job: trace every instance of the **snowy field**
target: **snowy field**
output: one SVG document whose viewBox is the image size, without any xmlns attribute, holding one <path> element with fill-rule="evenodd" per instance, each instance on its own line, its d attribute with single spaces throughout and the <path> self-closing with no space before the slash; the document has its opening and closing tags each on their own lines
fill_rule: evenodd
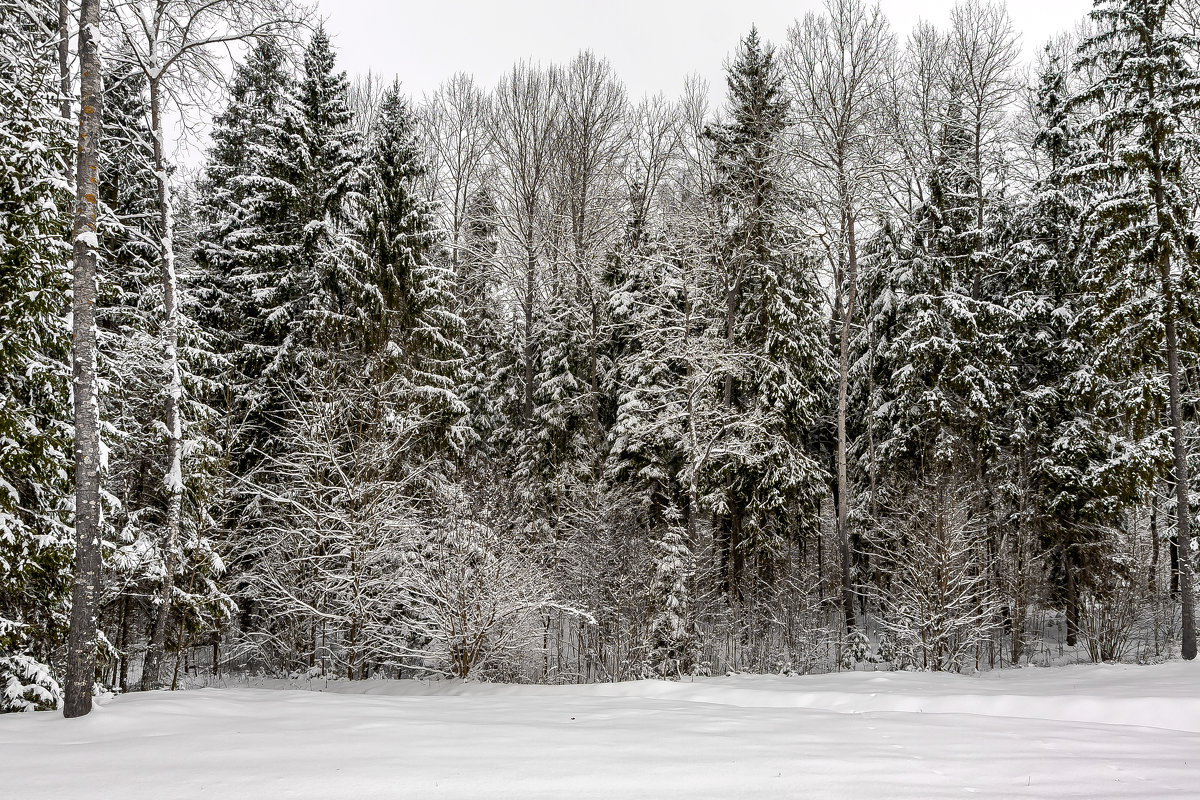
<svg viewBox="0 0 1200 800">
<path fill-rule="evenodd" d="M 306 691 L 283 684 L 135 694 L 116 698 L 82 720 L 67 721 L 51 713 L 0 716 L 0 797 L 11 800 L 83 798 L 432 798 L 924 798 L 961 797 L 1200 798 L 1200 662 L 1144 666 L 1085 666 L 1009 671 L 977 677 L 906 673 L 858 673 L 806 677 L 742 676 L 681 683 L 641 682 L 589 686 L 545 687 L 402 682 L 313 683 Z"/>
</svg>

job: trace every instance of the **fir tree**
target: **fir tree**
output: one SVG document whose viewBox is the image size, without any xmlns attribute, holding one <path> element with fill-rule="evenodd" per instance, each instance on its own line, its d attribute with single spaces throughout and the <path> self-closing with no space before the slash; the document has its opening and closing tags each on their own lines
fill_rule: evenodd
<svg viewBox="0 0 1200 800">
<path fill-rule="evenodd" d="M 299 256 L 301 226 L 293 162 L 299 125 L 292 95 L 294 87 L 281 46 L 269 37 L 258 42 L 234 72 L 228 108 L 214 119 L 213 144 L 201 189 L 198 214 L 202 222 L 195 255 L 198 271 L 195 294 L 201 326 L 216 338 L 215 347 L 229 361 L 228 374 L 214 403 L 226 416 L 224 446 L 234 454 L 231 467 L 243 475 L 252 467 L 258 453 L 270 452 L 281 425 L 282 389 L 289 368 L 285 346 L 294 321 L 302 316 L 305 299 L 293 280 L 293 264 Z"/>
<path fill-rule="evenodd" d="M 685 368 L 679 334 L 683 324 L 683 285 L 675 262 L 667 256 L 661 236 L 654 231 L 639 188 L 634 187 L 632 213 L 621 241 L 611 256 L 606 278 L 610 285 L 608 315 L 611 320 L 612 386 L 609 392 L 614 395 L 615 419 L 609 433 L 608 480 L 634 492 L 652 530 L 664 526 L 669 509 L 686 506 L 687 493 L 683 481 L 687 456 L 684 431 L 686 408 Z"/>
<path fill-rule="evenodd" d="M 292 318 L 287 344 L 297 355 L 306 344 L 334 350 L 350 336 L 354 306 L 353 247 L 348 238 L 351 232 L 351 199 L 357 179 L 362 138 L 355 126 L 349 104 L 349 83 L 345 72 L 336 71 L 336 56 L 327 33 L 322 25 L 314 33 L 303 55 L 303 73 L 296 92 L 299 130 L 295 131 L 297 148 L 291 155 L 295 165 L 294 179 L 300 252 L 292 261 L 289 282 L 306 305 L 303 313 Z"/>
</svg>

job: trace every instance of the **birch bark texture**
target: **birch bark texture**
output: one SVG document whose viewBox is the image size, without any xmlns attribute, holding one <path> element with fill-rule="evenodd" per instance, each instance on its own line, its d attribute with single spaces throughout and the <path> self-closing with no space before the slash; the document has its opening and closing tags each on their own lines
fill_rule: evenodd
<svg viewBox="0 0 1200 800">
<path fill-rule="evenodd" d="M 64 710 L 65 718 L 86 716 L 91 710 L 96 664 L 98 599 L 101 587 L 100 498 L 100 474 L 101 466 L 97 380 L 96 277 L 98 242 L 97 233 L 99 170 L 103 99 L 100 39 L 100 0 L 80 0 L 78 46 L 80 69 L 80 104 L 76 181 L 76 205 L 73 231 L 72 380 L 75 427 L 74 459 L 75 481 L 75 573 L 73 581 Z"/>
</svg>

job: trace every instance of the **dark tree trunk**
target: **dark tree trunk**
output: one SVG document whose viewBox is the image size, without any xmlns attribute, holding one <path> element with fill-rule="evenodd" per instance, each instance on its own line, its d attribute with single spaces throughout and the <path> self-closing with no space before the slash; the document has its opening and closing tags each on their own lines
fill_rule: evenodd
<svg viewBox="0 0 1200 800">
<path fill-rule="evenodd" d="M 70 14 L 67 0 L 58 0 L 57 8 L 58 14 L 58 62 L 60 78 L 60 112 L 62 117 L 69 120 L 71 113 L 71 88 L 69 34 L 69 24 Z"/>
<path fill-rule="evenodd" d="M 1169 541 L 1170 563 L 1170 576 L 1169 593 L 1172 600 L 1177 599 L 1179 591 L 1179 540 L 1177 535 L 1172 535 Z"/>
<path fill-rule="evenodd" d="M 1170 400 L 1170 415 L 1173 432 L 1174 467 L 1176 487 L 1179 592 L 1181 608 L 1181 656 L 1186 660 L 1196 659 L 1197 650 L 1193 576 L 1191 557 L 1189 477 L 1185 436 L 1183 431 L 1177 337 L 1173 307 L 1173 298 L 1168 267 L 1163 267 L 1164 292 L 1168 309 L 1165 323 Z"/>
<path fill-rule="evenodd" d="M 839 351 L 839 366 L 836 457 L 837 461 L 837 520 L 842 578 L 842 602 L 847 633 L 856 627 L 854 607 L 854 588 L 849 523 L 850 490 L 848 481 L 847 432 L 849 353 L 851 327 L 855 309 L 857 289 L 857 259 L 854 220 L 850 214 L 843 214 L 843 223 L 846 233 L 848 271 L 845 277 L 846 285 L 846 301 L 841 320 L 838 345 Z"/>
<path fill-rule="evenodd" d="M 1075 646 L 1077 642 L 1079 619 L 1079 597 L 1072 554 L 1068 548 L 1065 554 L 1066 581 L 1067 585 L 1066 612 L 1066 646 Z"/>
</svg>

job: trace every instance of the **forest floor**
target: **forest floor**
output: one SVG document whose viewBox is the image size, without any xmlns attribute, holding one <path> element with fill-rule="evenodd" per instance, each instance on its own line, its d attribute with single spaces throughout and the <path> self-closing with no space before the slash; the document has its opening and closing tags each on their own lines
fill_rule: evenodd
<svg viewBox="0 0 1200 800">
<path fill-rule="evenodd" d="M 82 719 L 69 721 L 54 713 L 0 715 L 0 797 L 13 800 L 48 798 L 322 798 L 840 798 L 1179 798 L 1200 796 L 1200 661 L 1149 666 L 1078 666 L 1000 671 L 973 677 L 943 674 L 860 672 L 807 677 L 741 676 L 672 683 L 650 681 L 557 687 L 405 681 L 229 683 L 229 687 L 119 695 Z"/>
</svg>

